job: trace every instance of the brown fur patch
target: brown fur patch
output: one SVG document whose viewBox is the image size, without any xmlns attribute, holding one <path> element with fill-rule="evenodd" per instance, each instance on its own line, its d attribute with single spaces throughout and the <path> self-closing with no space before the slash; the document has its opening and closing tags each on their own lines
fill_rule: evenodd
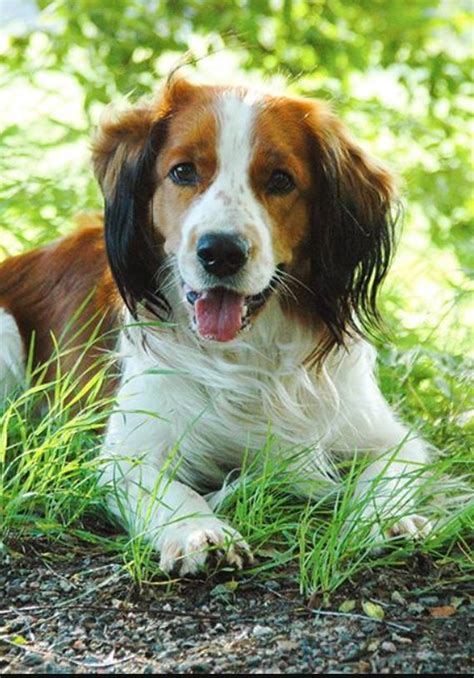
<svg viewBox="0 0 474 678">
<path fill-rule="evenodd" d="M 296 261 L 301 245 L 308 233 L 311 211 L 315 188 L 312 167 L 312 160 L 308 146 L 308 140 L 303 124 L 303 113 L 292 99 L 267 97 L 265 104 L 257 118 L 254 136 L 254 151 L 251 169 L 251 180 L 255 192 L 270 216 L 276 262 L 290 266 Z M 288 194 L 278 195 L 268 195 L 267 186 L 272 174 L 276 169 L 288 172 L 295 182 L 296 188 Z"/>
<path fill-rule="evenodd" d="M 193 200 L 208 189 L 215 175 L 217 167 L 216 145 L 217 139 L 217 123 L 212 105 L 213 97 L 211 88 L 198 88 L 191 85 L 189 89 L 183 90 L 185 84 L 181 81 L 168 93 L 168 104 L 173 113 L 169 123 L 167 138 L 158 159 L 158 186 L 155 194 L 153 210 L 155 223 L 159 225 L 160 231 L 164 238 L 164 249 L 167 254 L 175 253 L 179 246 L 183 219 Z M 194 163 L 200 180 L 197 185 L 184 187 L 175 185 L 168 176 L 171 168 L 180 163 Z"/>
<path fill-rule="evenodd" d="M 5 308 L 16 318 L 27 352 L 32 341 L 35 365 L 47 362 L 54 352 L 56 340 L 63 352 L 61 359 L 61 373 L 66 374 L 74 369 L 90 378 L 93 364 L 103 356 L 103 350 L 113 348 L 115 340 L 113 330 L 117 323 L 117 315 L 120 305 L 117 293 L 107 265 L 102 226 L 92 226 L 78 231 L 49 245 L 6 260 L 0 266 L 0 306 Z M 82 359 L 78 367 L 84 345 L 98 332 L 101 337 Z M 57 367 L 56 363 L 48 368 L 48 378 L 54 377 Z"/>
</svg>

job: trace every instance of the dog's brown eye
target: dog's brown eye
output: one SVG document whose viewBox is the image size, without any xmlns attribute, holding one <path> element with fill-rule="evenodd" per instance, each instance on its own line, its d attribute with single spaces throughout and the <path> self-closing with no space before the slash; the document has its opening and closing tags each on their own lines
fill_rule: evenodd
<svg viewBox="0 0 474 678">
<path fill-rule="evenodd" d="M 192 163 L 181 163 L 175 166 L 169 171 L 169 176 L 174 183 L 178 185 L 188 186 L 197 184 L 199 179 L 195 165 Z"/>
<path fill-rule="evenodd" d="M 291 176 L 286 172 L 282 170 L 274 170 L 272 174 L 268 183 L 267 188 L 268 193 L 275 195 L 284 194 L 288 193 L 295 188 L 295 184 Z"/>
</svg>

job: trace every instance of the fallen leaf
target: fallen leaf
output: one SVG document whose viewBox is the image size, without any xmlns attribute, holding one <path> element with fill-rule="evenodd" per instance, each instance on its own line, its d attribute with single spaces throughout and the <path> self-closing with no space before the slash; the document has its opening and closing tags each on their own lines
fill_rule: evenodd
<svg viewBox="0 0 474 678">
<path fill-rule="evenodd" d="M 226 588 L 228 590 L 232 592 L 236 590 L 238 588 L 239 584 L 239 582 L 235 580 L 230 580 L 226 582 L 225 581 L 224 585 Z"/>
<path fill-rule="evenodd" d="M 439 618 L 443 618 L 453 616 L 456 612 L 456 607 L 449 605 L 444 605 L 446 606 L 441 606 L 429 608 L 429 612 L 432 617 Z"/>
<path fill-rule="evenodd" d="M 12 643 L 13 643 L 20 646 L 26 645 L 28 642 L 26 638 L 24 636 L 20 635 L 15 635 L 10 639 Z"/>
<path fill-rule="evenodd" d="M 368 601 L 362 603 L 362 607 L 365 614 L 372 618 L 380 620 L 384 619 L 384 611 L 381 606 L 376 604 Z"/>
<path fill-rule="evenodd" d="M 348 613 L 355 609 L 356 605 L 356 600 L 351 599 L 347 599 L 340 604 L 338 608 L 338 612 Z"/>
</svg>

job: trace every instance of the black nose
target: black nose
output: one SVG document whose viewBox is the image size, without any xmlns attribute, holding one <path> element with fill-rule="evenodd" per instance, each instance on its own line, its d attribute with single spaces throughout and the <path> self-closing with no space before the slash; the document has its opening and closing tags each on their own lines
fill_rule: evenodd
<svg viewBox="0 0 474 678">
<path fill-rule="evenodd" d="M 200 237 L 197 244 L 197 257 L 206 271 L 218 277 L 223 277 L 234 274 L 242 268 L 247 260 L 249 251 L 249 246 L 247 241 L 237 234 L 209 233 Z"/>
</svg>

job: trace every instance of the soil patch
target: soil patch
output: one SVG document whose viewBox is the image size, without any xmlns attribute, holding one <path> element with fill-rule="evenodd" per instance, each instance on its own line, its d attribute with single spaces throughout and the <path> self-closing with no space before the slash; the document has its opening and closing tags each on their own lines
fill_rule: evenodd
<svg viewBox="0 0 474 678">
<path fill-rule="evenodd" d="M 22 545 L 22 552 L 4 556 L 0 569 L 0 672 L 5 673 L 390 673 L 472 673 L 474 669 L 472 640 L 473 598 L 465 582 L 454 583 L 455 574 L 449 567 L 440 569 L 419 555 L 402 568 L 373 572 L 369 570 L 337 592 L 326 606 L 318 596 L 306 601 L 299 592 L 296 574 L 290 568 L 265 581 L 243 575 L 235 580 L 218 576 L 170 583 L 152 582 L 138 590 L 116 557 L 90 546 L 51 546 L 39 543 Z"/>
</svg>

